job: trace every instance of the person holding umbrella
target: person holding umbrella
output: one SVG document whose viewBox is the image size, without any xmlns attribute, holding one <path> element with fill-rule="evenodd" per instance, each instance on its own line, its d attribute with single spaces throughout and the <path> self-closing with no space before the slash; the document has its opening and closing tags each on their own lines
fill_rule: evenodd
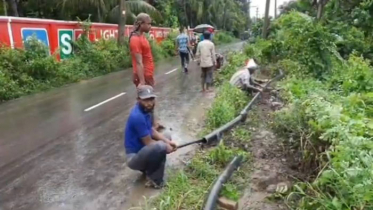
<svg viewBox="0 0 373 210">
<path fill-rule="evenodd" d="M 212 35 L 214 31 L 214 27 L 208 24 L 201 24 L 197 26 L 192 30 L 197 33 L 201 33 L 200 37 L 200 41 L 203 41 L 204 39 L 203 33 L 206 31 L 208 31 L 210 34 L 210 38 L 209 38 L 212 42 L 212 38 L 211 33 Z"/>
</svg>

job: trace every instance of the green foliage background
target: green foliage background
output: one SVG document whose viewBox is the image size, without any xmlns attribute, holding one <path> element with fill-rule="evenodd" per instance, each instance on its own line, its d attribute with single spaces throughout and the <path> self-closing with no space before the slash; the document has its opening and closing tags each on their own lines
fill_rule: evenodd
<svg viewBox="0 0 373 210">
<path fill-rule="evenodd" d="M 254 43 L 246 46 L 245 53 L 256 58 L 276 75 L 279 68 L 285 71 L 286 77 L 279 85 L 282 97 L 287 105 L 281 110 L 274 113 L 272 126 L 277 133 L 282 136 L 286 145 L 295 150 L 301 161 L 299 169 L 309 175 L 309 182 L 300 182 L 294 186 L 293 192 L 284 199 L 292 209 L 333 209 L 337 210 L 346 209 L 373 209 L 372 172 L 373 150 L 373 124 L 371 104 L 373 100 L 373 72 L 371 51 L 372 47 L 373 1 L 369 0 L 346 1 L 330 0 L 324 8 L 324 14 L 320 20 L 315 20 L 316 9 L 305 0 L 298 0 L 282 6 L 282 13 L 280 17 L 272 22 L 269 39 L 265 40 L 257 38 Z"/>
</svg>

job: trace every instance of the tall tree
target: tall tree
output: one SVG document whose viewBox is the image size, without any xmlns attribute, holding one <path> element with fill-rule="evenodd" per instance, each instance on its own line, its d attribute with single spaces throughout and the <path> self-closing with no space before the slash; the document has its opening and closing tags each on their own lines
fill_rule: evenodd
<svg viewBox="0 0 373 210">
<path fill-rule="evenodd" d="M 251 29 L 251 22 L 252 24 L 251 15 L 251 11 L 250 13 L 251 7 L 251 0 L 247 0 L 247 6 L 248 4 L 247 9 L 248 24 L 248 29 Z"/>
<path fill-rule="evenodd" d="M 327 4 L 329 0 L 311 0 L 314 2 L 312 3 L 317 9 L 317 19 L 321 19 L 321 17 L 322 17 L 325 5 Z"/>
<path fill-rule="evenodd" d="M 1 3 L 2 3 L 1 8 L 3 10 L 2 14 L 6 16 L 7 16 L 7 5 L 6 0 L 2 0 Z"/>
<path fill-rule="evenodd" d="M 119 29 L 118 34 L 118 45 L 123 45 L 124 43 L 125 31 L 126 15 L 125 0 L 118 0 L 120 1 L 119 4 L 120 11 L 119 15 L 118 28 Z"/>
<path fill-rule="evenodd" d="M 228 30 L 235 31 L 246 30 L 248 18 L 246 18 L 247 14 L 247 0 L 155 0 L 155 5 L 160 11 L 162 15 L 169 14 L 170 18 L 165 18 L 163 24 L 170 26 L 174 25 L 174 17 L 176 16 L 180 25 L 194 27 L 197 25 L 204 23 L 210 24 L 220 30 Z M 167 6 L 172 4 L 172 7 Z"/>
<path fill-rule="evenodd" d="M 269 12 L 270 4 L 270 0 L 266 0 L 265 16 L 264 24 L 262 32 L 262 37 L 265 39 L 267 37 L 267 33 L 269 25 Z"/>
<path fill-rule="evenodd" d="M 16 0 L 7 0 L 7 2 L 10 7 L 12 13 L 9 15 L 19 17 L 18 9 L 18 5 Z"/>
</svg>

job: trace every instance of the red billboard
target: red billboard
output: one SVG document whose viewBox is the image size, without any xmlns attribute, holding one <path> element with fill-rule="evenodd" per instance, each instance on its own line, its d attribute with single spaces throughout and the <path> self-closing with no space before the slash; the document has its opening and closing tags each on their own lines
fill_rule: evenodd
<svg viewBox="0 0 373 210">
<path fill-rule="evenodd" d="M 78 39 L 83 32 L 80 23 L 76 21 L 64 21 L 44 19 L 0 16 L 0 44 L 12 47 L 13 48 L 23 48 L 24 46 L 23 42 L 32 36 L 36 36 L 38 40 L 46 45 L 50 49 L 50 53 L 53 54 L 57 52 L 57 55 L 62 59 L 67 58 L 72 55 L 73 51 L 71 42 Z M 89 39 L 92 41 L 96 41 L 100 39 L 108 40 L 109 39 L 118 37 L 118 27 L 116 24 L 92 23 L 90 30 Z M 153 26 L 149 34 L 150 38 L 160 42 L 169 34 L 171 30 L 170 28 L 156 27 Z M 128 36 L 133 27 L 131 24 L 126 26 L 125 36 Z"/>
</svg>

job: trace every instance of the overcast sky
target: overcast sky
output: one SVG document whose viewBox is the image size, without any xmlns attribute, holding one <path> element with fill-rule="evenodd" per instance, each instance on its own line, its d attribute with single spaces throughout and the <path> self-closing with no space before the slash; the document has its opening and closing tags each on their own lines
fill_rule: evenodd
<svg viewBox="0 0 373 210">
<path fill-rule="evenodd" d="M 257 6 L 259 10 L 259 17 L 263 17 L 265 12 L 265 10 L 266 0 L 251 0 L 251 4 L 250 15 L 251 17 L 255 17 L 256 15 L 256 8 L 252 6 Z M 270 10 L 269 15 L 273 17 L 274 15 L 275 0 L 270 0 Z M 290 0 L 277 0 L 277 8 L 285 2 L 287 2 Z M 277 10 L 277 14 L 279 14 L 279 10 Z"/>
</svg>

